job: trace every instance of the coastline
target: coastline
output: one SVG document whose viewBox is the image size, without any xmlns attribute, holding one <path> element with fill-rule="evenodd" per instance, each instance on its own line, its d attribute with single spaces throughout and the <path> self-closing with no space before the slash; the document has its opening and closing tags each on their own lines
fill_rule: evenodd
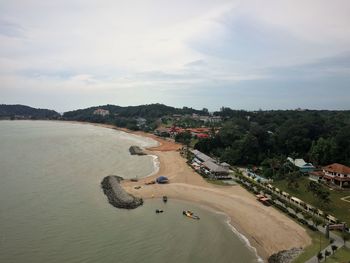
<svg viewBox="0 0 350 263">
<path fill-rule="evenodd" d="M 71 123 L 85 124 L 109 128 L 135 135 L 153 139 L 158 142 L 158 146 L 147 148 L 145 152 L 149 155 L 157 156 L 159 163 L 159 169 L 151 174 L 141 179 L 137 182 L 132 182 L 128 180 L 123 181 L 122 185 L 127 192 L 135 196 L 145 199 L 160 198 L 165 195 L 172 199 L 177 199 L 191 202 L 227 216 L 229 225 L 232 226 L 231 230 L 241 238 L 247 246 L 256 251 L 256 256 L 266 262 L 269 256 L 282 250 L 286 250 L 296 247 L 305 247 L 311 243 L 311 239 L 302 227 L 278 211 L 271 207 L 266 207 L 257 202 L 254 197 L 239 185 L 233 186 L 220 186 L 211 184 L 207 182 L 199 175 L 192 170 L 178 152 L 182 145 L 139 131 L 131 131 L 111 125 L 103 124 L 69 121 Z M 170 180 L 170 184 L 164 185 L 145 185 L 146 182 L 154 180 L 161 175 L 166 175 Z M 142 186 L 137 191 L 134 186 Z M 248 242 L 244 240 L 246 238 Z"/>
</svg>

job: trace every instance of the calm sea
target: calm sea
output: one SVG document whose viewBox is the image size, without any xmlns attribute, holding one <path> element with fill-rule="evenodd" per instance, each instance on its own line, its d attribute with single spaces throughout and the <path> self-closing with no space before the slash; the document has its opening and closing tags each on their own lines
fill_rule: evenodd
<svg viewBox="0 0 350 263">
<path fill-rule="evenodd" d="M 113 130 L 89 125 L 39 121 L 0 121 L 0 262 L 24 262 L 28 263 L 53 262 L 122 262 L 168 262 L 213 262 L 217 263 L 234 262 L 240 263 L 258 262 L 255 254 L 240 237 L 232 232 L 224 216 L 196 205 L 184 202 L 170 200 L 164 205 L 161 200 L 146 201 L 145 205 L 130 211 L 117 209 L 109 205 L 100 187 L 100 183 L 103 177 L 110 174 L 115 174 L 126 178 L 147 176 L 156 170 L 152 156 L 131 156 L 128 151 L 130 145 L 148 146 L 155 145 L 154 141 Z M 198 221 L 184 218 L 181 211 L 185 209 L 193 210 L 202 218 Z M 166 213 L 155 214 L 155 208 L 162 208 Z"/>
</svg>

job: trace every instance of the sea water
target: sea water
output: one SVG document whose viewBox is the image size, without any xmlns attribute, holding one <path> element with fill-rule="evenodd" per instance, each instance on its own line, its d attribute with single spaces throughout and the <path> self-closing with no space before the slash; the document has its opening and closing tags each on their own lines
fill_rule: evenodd
<svg viewBox="0 0 350 263">
<path fill-rule="evenodd" d="M 146 200 L 145 205 L 133 210 L 123 210 L 110 206 L 100 187 L 100 181 L 107 175 L 114 174 L 126 178 L 143 177 L 153 173 L 156 168 L 153 156 L 132 156 L 127 149 L 132 145 L 137 145 L 142 147 L 155 146 L 156 142 L 150 139 L 137 136 L 110 129 L 84 124 L 43 121 L 0 121 L 0 262 L 24 262 L 28 263 L 51 262 L 123 262 L 168 262 L 235 262 L 240 263 L 258 262 L 254 252 L 230 227 L 225 216 L 194 204 L 170 199 L 165 205 L 160 199 Z M 194 220 L 181 215 L 184 209 L 193 210 L 202 220 Z M 164 213 L 156 214 L 154 209 L 163 209 Z"/>
</svg>

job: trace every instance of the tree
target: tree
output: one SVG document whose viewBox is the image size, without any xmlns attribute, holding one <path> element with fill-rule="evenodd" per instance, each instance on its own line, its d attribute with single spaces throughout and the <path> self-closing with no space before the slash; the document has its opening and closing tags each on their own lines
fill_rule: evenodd
<svg viewBox="0 0 350 263">
<path fill-rule="evenodd" d="M 331 247 L 333 254 L 334 254 L 338 247 L 336 245 L 332 245 Z"/>
<path fill-rule="evenodd" d="M 318 262 L 319 262 L 323 259 L 323 255 L 321 251 L 317 254 Z"/>
<path fill-rule="evenodd" d="M 327 257 L 331 255 L 331 252 L 327 250 L 325 250 L 325 259 L 326 261 Z"/>
<path fill-rule="evenodd" d="M 345 244 L 349 239 L 350 241 L 350 234 L 346 233 L 348 232 L 343 231 L 342 234 L 342 236 L 344 244 L 345 246 Z"/>
<path fill-rule="evenodd" d="M 318 164 L 324 165 L 330 163 L 334 160 L 336 159 L 336 144 L 334 139 L 332 138 L 325 139 L 322 137 L 317 140 L 318 141 L 313 141 L 309 153 L 310 159 L 314 162 Z"/>
</svg>

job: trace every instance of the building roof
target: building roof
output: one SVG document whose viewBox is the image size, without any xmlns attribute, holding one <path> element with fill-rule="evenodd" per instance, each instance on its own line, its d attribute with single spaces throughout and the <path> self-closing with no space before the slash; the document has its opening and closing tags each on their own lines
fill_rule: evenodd
<svg viewBox="0 0 350 263">
<path fill-rule="evenodd" d="M 325 170 L 331 172 L 343 174 L 350 174 L 350 167 L 337 163 L 333 163 L 333 164 L 328 165 L 322 168 Z"/>
<path fill-rule="evenodd" d="M 197 150 L 192 150 L 191 152 L 195 155 L 197 159 L 204 161 L 202 162 L 211 161 L 215 161 L 212 158 Z"/>
<path fill-rule="evenodd" d="M 222 173 L 227 173 L 228 171 L 228 169 L 227 168 L 217 164 L 212 161 L 209 160 L 209 161 L 204 162 L 203 165 L 208 168 L 211 172 Z"/>
<path fill-rule="evenodd" d="M 294 160 L 290 157 L 288 157 L 287 160 L 294 164 L 296 166 L 300 168 L 310 167 L 310 168 L 314 167 L 311 163 L 307 163 L 303 160 L 305 159 L 296 159 Z"/>
<path fill-rule="evenodd" d="M 197 137 L 200 138 L 208 138 L 209 136 L 209 135 L 204 133 L 201 133 L 197 134 Z"/>
</svg>

